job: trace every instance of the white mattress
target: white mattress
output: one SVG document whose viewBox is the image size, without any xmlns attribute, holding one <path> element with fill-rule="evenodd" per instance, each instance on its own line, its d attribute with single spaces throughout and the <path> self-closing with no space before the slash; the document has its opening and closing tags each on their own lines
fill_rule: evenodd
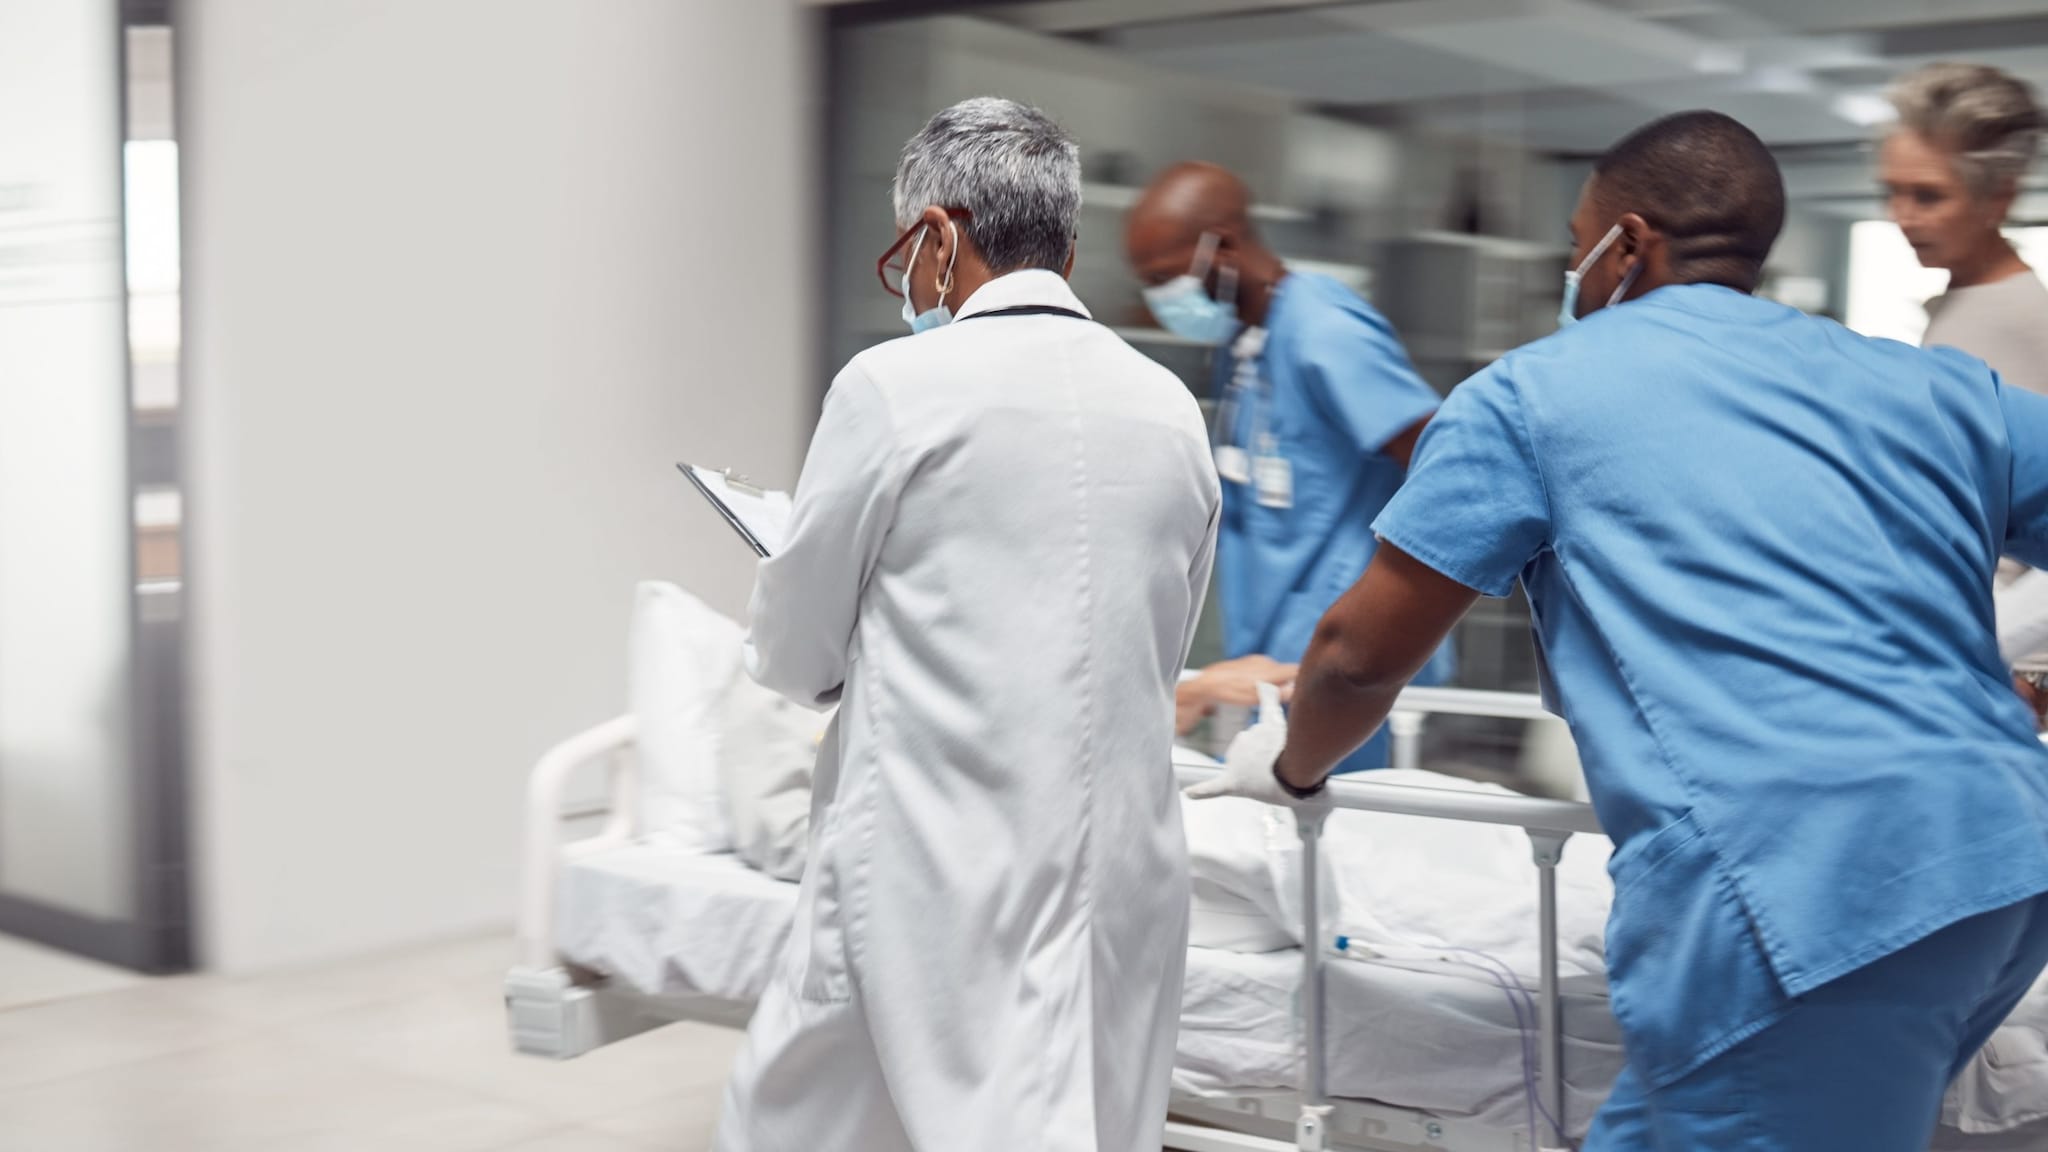
<svg viewBox="0 0 2048 1152">
<path fill-rule="evenodd" d="M 656 996 L 706 996 L 744 1002 L 758 998 L 784 946 L 796 903 L 796 886 L 767 878 L 728 855 L 706 856 L 637 844 L 572 858 L 561 868 L 555 943 L 564 958 Z M 1331 1087 L 1335 1094 L 1523 1129 L 1527 1112 L 1518 1029 L 1506 994 L 1483 975 L 1454 967 L 1423 971 L 1333 960 L 1327 982 Z M 1298 951 L 1251 955 L 1190 948 L 1175 1076 L 1176 1092 L 1198 1096 L 1291 1090 L 1301 1075 L 1294 1000 L 1301 968 Z M 1567 1069 L 1572 1127 L 1579 1132 L 1620 1069 L 1619 1037 L 1598 981 L 1583 982 L 1567 1000 Z"/>
<path fill-rule="evenodd" d="M 1333 1095 L 1419 1109 L 1442 1117 L 1473 1118 L 1505 1129 L 1526 1130 L 1530 1095 L 1525 1085 L 1520 1029 L 1505 991 L 1481 973 L 1440 965 L 1421 969 L 1333 960 L 1325 971 L 1329 1087 Z M 1174 1082 L 1177 1093 L 1210 1096 L 1296 1088 L 1301 1080 L 1294 1007 L 1302 964 L 1299 951 L 1252 955 L 1191 948 Z M 1618 1029 L 1607 1007 L 1604 984 L 1582 980 L 1565 982 L 1567 1124 L 1580 1136 L 1619 1072 L 1622 1061 Z M 1535 1059 L 1535 1018 L 1528 1016 L 1531 1060 Z"/>
<path fill-rule="evenodd" d="M 758 1000 L 787 941 L 797 902 L 798 887 L 753 870 L 731 854 L 701 855 L 670 847 L 634 843 L 589 854 L 571 852 L 557 875 L 555 938 L 557 952 L 567 960 L 619 980 L 649 995 L 696 995 L 746 1003 Z"/>
<path fill-rule="evenodd" d="M 704 856 L 647 844 L 568 854 L 558 880 L 556 947 L 564 958 L 654 995 L 752 1003 L 759 996 L 783 950 L 795 910 L 797 887 L 755 872 L 731 855 Z M 1507 994 L 1487 977 L 1473 970 L 1439 965 L 1420 970 L 1339 959 L 1330 962 L 1326 983 L 1330 1089 L 1338 1097 L 1369 1100 L 1518 1130 L 1528 1126 L 1519 1030 Z M 1215 1096 L 1290 1090 L 1300 1082 L 1294 999 L 1301 969 L 1298 951 L 1246 954 L 1190 948 L 1174 1083 L 1182 1095 Z M 2048 1147 L 2048 975 L 1951 1090 L 1938 1150 L 2000 1152 Z M 1621 1067 L 1620 1037 L 1598 978 L 1569 977 L 1564 981 L 1568 1128 L 1580 1136 Z"/>
</svg>

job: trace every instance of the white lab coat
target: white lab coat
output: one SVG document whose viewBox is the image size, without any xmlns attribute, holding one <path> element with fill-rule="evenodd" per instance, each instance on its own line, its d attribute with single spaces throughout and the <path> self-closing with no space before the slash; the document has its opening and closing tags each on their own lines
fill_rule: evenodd
<svg viewBox="0 0 2048 1152">
<path fill-rule="evenodd" d="M 829 394 L 797 491 L 786 550 L 760 565 L 748 667 L 761 683 L 810 705 L 843 700 L 817 770 L 810 860 L 784 965 L 759 1006 L 729 1089 L 717 1147 L 723 1152 L 1157 1151 L 1175 1048 L 1189 911 L 1185 848 L 1171 758 L 1173 695 L 1211 569 L 1220 495 L 1198 406 L 1179 380 L 1088 318 L 981 313 L 1047 304 L 1086 313 L 1061 276 L 1032 270 L 998 278 L 973 295 L 951 326 L 868 349 L 844 368 Z"/>
</svg>

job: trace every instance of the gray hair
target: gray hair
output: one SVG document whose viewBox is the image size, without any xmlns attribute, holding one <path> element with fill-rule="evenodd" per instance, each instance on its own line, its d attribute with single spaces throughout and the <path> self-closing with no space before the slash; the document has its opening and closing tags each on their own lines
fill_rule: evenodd
<svg viewBox="0 0 2048 1152">
<path fill-rule="evenodd" d="M 936 114 L 904 147 L 894 183 L 893 202 L 898 229 L 908 229 L 927 207 L 962 208 L 971 214 L 962 227 L 992 272 L 1000 274 L 1027 268 L 1063 269 L 1076 235 L 1082 193 L 1079 147 L 1054 121 L 1039 110 L 1006 99 L 983 97 L 963 101 Z"/>
<path fill-rule="evenodd" d="M 2045 122 L 2030 85 L 1994 67 L 1945 61 L 1925 66 L 1904 77 L 1889 95 L 1899 114 L 1900 125 L 1952 153 L 1958 173 L 1974 196 L 1994 196 L 2014 185 L 2036 158 Z"/>
</svg>

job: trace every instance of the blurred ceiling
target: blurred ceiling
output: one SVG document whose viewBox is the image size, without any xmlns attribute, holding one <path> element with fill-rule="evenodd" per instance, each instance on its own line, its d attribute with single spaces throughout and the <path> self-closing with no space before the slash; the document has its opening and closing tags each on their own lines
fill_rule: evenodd
<svg viewBox="0 0 2048 1152">
<path fill-rule="evenodd" d="M 1784 153 L 1795 195 L 1810 203 L 1861 213 L 1875 204 L 1865 143 L 1889 114 L 1881 94 L 1896 76 L 1925 61 L 1960 57 L 2004 67 L 2048 92 L 2048 0 L 1376 0 L 1313 4 L 1276 0 L 1014 0 L 953 7 L 987 18 L 1101 44 L 1166 68 L 1287 93 L 1342 117 L 1502 138 L 1545 153 L 1590 156 L 1655 114 L 1704 106 L 1741 118 Z M 2020 209 L 2048 216 L 2048 183 Z"/>
</svg>

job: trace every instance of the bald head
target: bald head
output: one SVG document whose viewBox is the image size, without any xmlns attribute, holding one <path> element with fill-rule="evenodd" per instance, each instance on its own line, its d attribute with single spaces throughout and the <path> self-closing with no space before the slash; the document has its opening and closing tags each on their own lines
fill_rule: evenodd
<svg viewBox="0 0 2048 1152">
<path fill-rule="evenodd" d="M 1242 180 L 1227 170 L 1209 163 L 1181 163 L 1168 168 L 1151 182 L 1128 214 L 1126 226 L 1126 253 L 1135 274 L 1147 285 L 1158 284 L 1186 272 L 1203 235 L 1207 232 L 1251 242 L 1254 236 L 1249 222 L 1250 192 Z"/>
<path fill-rule="evenodd" d="M 1198 238 L 1203 231 L 1242 227 L 1248 224 L 1251 196 L 1244 182 L 1226 169 L 1208 163 L 1182 163 L 1165 170 L 1147 187 L 1130 213 L 1126 238 L 1142 231 L 1156 230 Z"/>
<path fill-rule="evenodd" d="M 1125 240 L 1127 258 L 1136 277 L 1147 287 L 1159 285 L 1191 271 L 1204 236 L 1214 236 L 1215 256 L 1204 277 L 1213 292 L 1217 286 L 1217 270 L 1227 266 L 1238 302 L 1251 312 L 1245 318 L 1257 322 L 1273 281 L 1284 273 L 1277 260 L 1264 250 L 1251 223 L 1251 192 L 1236 174 L 1214 164 L 1191 162 L 1174 165 L 1158 175 L 1146 188 L 1127 216 Z"/>
</svg>

